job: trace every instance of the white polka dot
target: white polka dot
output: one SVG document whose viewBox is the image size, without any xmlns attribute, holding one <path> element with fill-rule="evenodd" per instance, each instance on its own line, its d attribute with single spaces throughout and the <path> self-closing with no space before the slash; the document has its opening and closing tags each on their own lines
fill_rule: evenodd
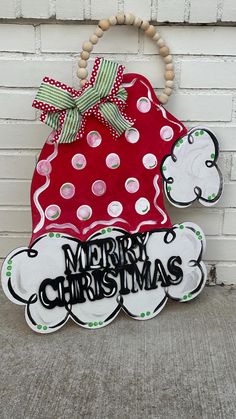
<svg viewBox="0 0 236 419">
<path fill-rule="evenodd" d="M 81 170 L 85 168 L 87 161 L 86 163 L 86 159 L 84 155 L 82 154 L 75 154 L 72 159 L 71 161 L 72 163 L 73 168 L 75 168 L 77 170 Z"/>
<path fill-rule="evenodd" d="M 81 205 L 77 210 L 77 218 L 78 216 L 79 220 L 84 221 L 90 219 L 92 215 L 92 210 L 90 206 L 86 205 Z"/>
<path fill-rule="evenodd" d="M 106 190 L 106 183 L 102 180 L 99 180 L 95 181 L 92 185 L 92 190 L 93 194 L 97 196 L 101 196 L 105 194 Z"/>
<path fill-rule="evenodd" d="M 126 188 L 127 192 L 132 193 L 136 193 L 139 189 L 139 181 L 135 178 L 128 178 L 125 183 L 125 190 Z"/>
<path fill-rule="evenodd" d="M 160 131 L 160 135 L 163 140 L 166 141 L 170 141 L 173 137 L 174 133 L 173 129 L 169 126 L 163 126 Z"/>
<path fill-rule="evenodd" d="M 139 131 L 135 128 L 131 127 L 132 128 L 129 128 L 125 131 L 125 135 L 126 139 L 128 142 L 133 144 L 138 142 L 138 141 L 140 137 Z"/>
<path fill-rule="evenodd" d="M 55 220 L 60 217 L 61 213 L 61 210 L 59 206 L 54 204 L 52 204 L 47 207 L 45 211 L 45 215 L 48 220 Z"/>
<path fill-rule="evenodd" d="M 102 139 L 100 133 L 96 131 L 90 131 L 87 135 L 87 141 L 88 145 L 94 148 L 99 146 L 101 143 Z"/>
<path fill-rule="evenodd" d="M 145 113 L 149 112 L 151 108 L 151 104 L 150 100 L 146 97 L 142 97 L 138 99 L 137 104 L 137 108 L 141 113 Z"/>
<path fill-rule="evenodd" d="M 145 154 L 142 160 L 144 167 L 148 169 L 154 169 L 157 165 L 157 159 L 155 155 L 150 153 Z"/>
<path fill-rule="evenodd" d="M 64 183 L 61 187 L 60 189 L 60 193 L 63 198 L 66 199 L 70 199 L 74 196 L 75 192 L 75 186 L 71 183 Z"/>
<path fill-rule="evenodd" d="M 109 215 L 112 217 L 117 217 L 122 213 L 123 209 L 123 208 L 122 204 L 118 201 L 112 201 L 108 206 L 107 210 Z"/>
<path fill-rule="evenodd" d="M 113 169 L 117 169 L 120 165 L 120 160 L 119 156 L 115 153 L 110 153 L 106 158 L 106 164 L 108 168 Z"/>
<path fill-rule="evenodd" d="M 150 204 L 148 200 L 146 198 L 142 197 L 138 199 L 135 204 L 135 209 L 138 214 L 143 215 L 144 215 L 148 213 L 150 209 Z"/>
</svg>

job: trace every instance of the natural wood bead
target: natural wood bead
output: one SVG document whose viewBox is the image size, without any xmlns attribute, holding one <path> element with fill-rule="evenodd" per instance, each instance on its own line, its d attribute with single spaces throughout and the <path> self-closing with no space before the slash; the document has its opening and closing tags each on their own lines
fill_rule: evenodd
<svg viewBox="0 0 236 419">
<path fill-rule="evenodd" d="M 160 36 L 158 32 L 156 32 L 154 36 L 151 38 L 155 41 L 158 41 L 160 38 Z"/>
<path fill-rule="evenodd" d="M 154 26 L 152 25 L 151 24 L 145 32 L 146 35 L 152 38 L 156 33 L 156 30 Z"/>
<path fill-rule="evenodd" d="M 162 47 L 159 49 L 159 51 L 160 55 L 164 57 L 169 55 L 169 48 L 166 46 Z"/>
<path fill-rule="evenodd" d="M 84 60 L 88 60 L 90 55 L 90 53 L 86 51 L 82 51 L 80 55 L 80 57 Z"/>
<path fill-rule="evenodd" d="M 168 96 L 164 93 L 163 93 L 159 96 L 159 100 L 162 104 L 166 104 L 168 101 Z"/>
<path fill-rule="evenodd" d="M 168 96 L 170 96 L 172 92 L 172 89 L 169 87 L 167 87 L 163 90 L 163 94 L 164 93 Z"/>
<path fill-rule="evenodd" d="M 165 72 L 165 79 L 168 80 L 173 80 L 174 78 L 174 72 L 173 71 L 169 71 L 169 70 Z"/>
<path fill-rule="evenodd" d="M 101 28 L 97 26 L 97 28 L 95 30 L 94 34 L 99 38 L 101 38 L 103 36 L 104 32 Z"/>
<path fill-rule="evenodd" d="M 84 80 L 80 80 L 80 86 L 83 87 L 84 87 L 84 85 L 89 81 L 86 79 L 82 79 Z"/>
<path fill-rule="evenodd" d="M 83 43 L 83 49 L 84 51 L 91 52 L 93 49 L 93 44 L 89 41 L 87 41 Z"/>
<path fill-rule="evenodd" d="M 133 25 L 138 28 L 141 26 L 142 22 L 141 18 L 137 17 L 136 16 L 133 24 Z"/>
<path fill-rule="evenodd" d="M 167 65 L 168 64 L 172 62 L 172 55 L 168 54 L 170 55 L 168 55 L 164 57 L 164 61 Z"/>
<path fill-rule="evenodd" d="M 110 24 L 111 25 L 113 26 L 117 24 L 117 20 L 115 16 L 112 16 L 108 19 Z"/>
<path fill-rule="evenodd" d="M 145 31 L 148 29 L 150 25 L 148 21 L 144 20 L 143 20 L 141 25 L 141 29 L 143 29 Z"/>
<path fill-rule="evenodd" d="M 174 64 L 172 63 L 168 63 L 167 65 L 166 63 L 165 69 L 168 70 L 173 70 L 174 68 Z"/>
<path fill-rule="evenodd" d="M 80 59 L 78 63 L 79 67 L 82 68 L 86 68 L 87 66 L 87 61 L 82 59 Z"/>
<path fill-rule="evenodd" d="M 172 88 L 174 84 L 173 80 L 167 80 L 165 83 L 165 87 L 168 87 Z"/>
<path fill-rule="evenodd" d="M 118 24 L 123 24 L 125 20 L 125 15 L 122 13 L 118 13 L 116 16 Z"/>
<path fill-rule="evenodd" d="M 130 13 L 126 13 L 128 14 L 125 14 L 125 24 L 128 25 L 132 25 L 135 19 L 134 15 Z"/>
<path fill-rule="evenodd" d="M 77 73 L 77 74 L 80 79 L 84 79 L 88 76 L 88 72 L 87 69 L 83 68 L 78 68 Z"/>
<path fill-rule="evenodd" d="M 92 35 L 91 35 L 89 39 L 90 41 L 94 46 L 95 43 L 96 45 L 98 41 L 98 37 L 94 34 Z"/>
<path fill-rule="evenodd" d="M 161 37 L 157 42 L 158 47 L 160 47 L 161 48 L 165 46 L 165 43 L 163 39 Z"/>
<path fill-rule="evenodd" d="M 110 26 L 110 23 L 108 19 L 102 19 L 104 20 L 100 20 L 98 24 L 99 27 L 104 31 L 108 30 Z"/>
</svg>

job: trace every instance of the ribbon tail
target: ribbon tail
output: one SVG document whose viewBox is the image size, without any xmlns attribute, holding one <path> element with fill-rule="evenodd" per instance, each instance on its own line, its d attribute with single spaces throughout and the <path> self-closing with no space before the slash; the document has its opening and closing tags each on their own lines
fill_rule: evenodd
<svg viewBox="0 0 236 419">
<path fill-rule="evenodd" d="M 70 143 L 76 140 L 76 136 L 77 136 L 79 130 L 82 117 L 77 108 L 73 108 L 66 111 L 64 122 L 60 125 L 62 125 L 62 128 L 59 139 L 58 143 Z"/>
<path fill-rule="evenodd" d="M 54 130 L 59 130 L 60 126 L 60 114 L 59 112 L 55 112 L 49 111 L 47 112 L 43 112 L 40 118 L 40 120 L 49 126 Z"/>
<path fill-rule="evenodd" d="M 133 122 L 131 118 L 122 113 L 119 109 L 114 103 L 110 102 L 106 102 L 99 105 L 99 110 L 102 115 L 104 118 L 115 131 L 120 135 L 126 130 L 132 126 L 134 122 Z"/>
</svg>

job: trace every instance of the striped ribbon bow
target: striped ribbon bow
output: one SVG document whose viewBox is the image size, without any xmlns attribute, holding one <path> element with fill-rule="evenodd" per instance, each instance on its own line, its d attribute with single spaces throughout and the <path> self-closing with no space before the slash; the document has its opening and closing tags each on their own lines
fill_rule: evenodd
<svg viewBox="0 0 236 419">
<path fill-rule="evenodd" d="M 80 137 L 84 132 L 86 119 L 89 115 L 93 114 L 103 123 L 109 128 L 115 138 L 121 135 L 125 130 L 133 125 L 133 120 L 124 113 L 127 97 L 127 92 L 121 85 L 124 67 L 116 63 L 98 57 L 95 62 L 90 80 L 82 90 L 78 91 L 48 77 L 44 78 L 33 103 L 34 107 L 43 111 L 40 119 L 56 131 L 54 139 L 61 143 L 69 143 L 74 141 Z"/>
</svg>

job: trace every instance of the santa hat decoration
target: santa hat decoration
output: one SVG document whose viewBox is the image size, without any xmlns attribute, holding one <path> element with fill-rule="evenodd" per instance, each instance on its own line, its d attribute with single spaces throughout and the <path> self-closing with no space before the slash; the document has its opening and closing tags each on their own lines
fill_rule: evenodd
<svg viewBox="0 0 236 419">
<path fill-rule="evenodd" d="M 49 333 L 58 329 L 70 318 L 85 328 L 100 328 L 110 323 L 122 309 L 134 319 L 145 320 L 156 316 L 163 309 L 169 297 L 182 303 L 195 298 L 203 289 L 207 275 L 205 266 L 201 260 L 205 247 L 205 238 L 201 228 L 189 221 L 173 225 L 164 205 L 163 194 L 164 190 L 170 202 L 179 207 L 189 206 L 197 199 L 201 204 L 209 206 L 218 201 L 222 192 L 222 177 L 217 166 L 218 144 L 214 134 L 204 127 L 193 128 L 188 132 L 184 125 L 163 107 L 171 93 L 174 75 L 171 55 L 153 26 L 128 14 L 125 21 L 140 27 L 157 42 L 166 65 L 165 77 L 166 81 L 165 89 L 158 100 L 152 87 L 146 78 L 138 74 L 124 74 L 124 66 L 102 58 L 96 58 L 90 80 L 85 80 L 87 73 L 85 60 L 92 49 L 92 42 L 85 43 L 78 75 L 83 78 L 82 87 L 79 91 L 49 77 L 45 77 L 32 106 L 42 110 L 41 120 L 53 129 L 46 142 L 38 159 L 31 186 L 31 200 L 33 228 L 30 246 L 13 250 L 4 261 L 2 272 L 3 288 L 8 298 L 17 304 L 25 305 L 26 321 L 33 330 L 42 333 Z M 95 36 L 90 38 L 96 43 L 98 36 L 112 24 L 123 22 L 121 15 L 100 22 Z"/>
</svg>

